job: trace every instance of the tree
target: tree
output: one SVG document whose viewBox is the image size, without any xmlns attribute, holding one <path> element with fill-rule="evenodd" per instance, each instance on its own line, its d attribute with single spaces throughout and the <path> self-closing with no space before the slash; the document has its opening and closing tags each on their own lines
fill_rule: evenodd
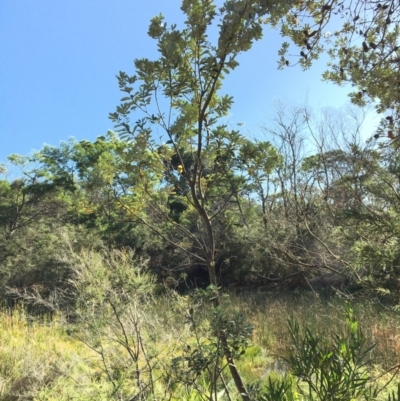
<svg viewBox="0 0 400 401">
<path fill-rule="evenodd" d="M 301 230 L 297 232 L 295 246 L 289 241 L 290 235 L 286 234 L 287 246 L 281 247 L 287 263 L 292 262 L 304 268 L 316 267 L 345 276 L 347 282 L 354 283 L 373 293 L 388 296 L 393 301 L 398 302 L 399 275 L 398 226 L 398 163 L 399 159 L 396 149 L 391 146 L 377 146 L 372 142 L 363 143 L 360 136 L 362 121 L 360 113 L 351 114 L 351 110 L 347 110 L 345 114 L 333 115 L 325 111 L 323 120 L 319 123 L 313 118 L 307 118 L 308 136 L 313 139 L 316 153 L 300 159 L 298 188 L 308 188 L 309 195 L 300 192 L 297 197 L 299 214 L 298 224 Z M 290 188 L 286 193 L 289 200 L 295 202 L 294 189 Z"/>
<path fill-rule="evenodd" d="M 280 23 L 282 35 L 290 39 L 300 50 L 298 58 L 300 65 L 304 68 L 308 68 L 326 50 L 332 61 L 328 64 L 329 68 L 322 77 L 339 85 L 350 83 L 355 89 L 350 95 L 352 102 L 359 105 L 375 102 L 378 113 L 386 112 L 387 116 L 383 118 L 377 136 L 385 134 L 392 139 L 399 135 L 400 99 L 400 84 L 399 77 L 400 55 L 399 31 L 400 23 L 400 7 L 398 2 L 390 0 L 379 1 L 359 0 L 355 1 L 335 0 L 302 0 L 291 3 L 291 9 Z M 288 42 L 284 42 L 280 51 L 280 68 L 290 65 L 287 54 L 290 46 Z M 278 24 L 276 19 L 268 17 L 267 22 Z"/>
<path fill-rule="evenodd" d="M 23 167 L 22 177 L 9 181 L 0 179 L 0 293 L 8 302 L 9 298 L 8 287 L 26 288 L 34 286 L 47 295 L 56 287 L 62 287 L 65 283 L 68 273 L 65 265 L 57 260 L 60 244 L 59 238 L 54 232 L 66 223 L 67 203 L 65 198 L 59 189 L 41 181 L 41 174 L 34 169 L 28 170 L 22 166 L 31 159 L 13 155 L 9 159 L 18 165 Z"/>
<path fill-rule="evenodd" d="M 259 162 L 262 153 L 264 170 L 271 170 L 277 161 L 276 152 L 271 145 L 254 146 L 236 130 L 232 130 L 220 122 L 228 113 L 233 101 L 232 97 L 219 94 L 224 76 L 238 66 L 237 55 L 250 49 L 254 40 L 260 39 L 262 34 L 262 18 L 267 12 L 276 17 L 289 10 L 284 3 L 275 5 L 266 1 L 228 1 L 218 10 L 212 0 L 183 0 L 181 10 L 186 14 L 185 29 L 179 30 L 175 25 L 167 26 L 162 15 L 152 18 L 148 34 L 156 40 L 160 56 L 158 60 L 135 59 L 136 75 L 130 75 L 121 71 L 117 77 L 120 89 L 126 94 L 116 112 L 110 114 L 110 118 L 116 125 L 120 134 L 127 142 L 125 157 L 137 174 L 138 180 L 133 188 L 127 189 L 119 199 L 127 214 L 153 229 L 160 237 L 172 246 L 186 253 L 190 258 L 207 267 L 210 285 L 218 286 L 216 262 L 221 251 L 219 243 L 225 225 L 242 223 L 229 211 L 236 208 L 240 215 L 241 197 L 248 187 L 249 165 Z M 244 400 L 249 398 L 234 362 L 226 331 L 218 330 L 233 379 Z M 208 28 L 219 17 L 219 32 L 216 44 L 212 44 L 208 36 Z M 163 130 L 162 144 L 154 139 L 155 130 Z M 130 114 L 142 115 L 132 124 L 130 120 Z M 213 302 L 214 308 L 220 304 L 217 296 Z M 161 225 L 169 227 L 169 231 L 162 231 Z M 154 219 L 148 219 L 150 210 Z"/>
<path fill-rule="evenodd" d="M 0 180 L 0 225 L 3 231 L 4 239 L 7 240 L 11 238 L 17 229 L 26 227 L 40 220 L 45 216 L 55 217 L 63 212 L 64 201 L 54 186 L 42 181 L 42 176 L 43 172 L 34 167 L 29 169 L 25 167 L 33 160 L 29 157 L 25 157 L 17 155 L 10 155 L 9 160 L 15 165 L 21 167 L 22 171 L 22 176 L 10 182 L 6 180 Z"/>
</svg>

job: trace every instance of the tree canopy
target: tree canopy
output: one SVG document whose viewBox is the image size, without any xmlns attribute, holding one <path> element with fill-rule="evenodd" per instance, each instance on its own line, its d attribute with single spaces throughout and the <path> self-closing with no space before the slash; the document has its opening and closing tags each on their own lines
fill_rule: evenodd
<svg viewBox="0 0 400 401">
<path fill-rule="evenodd" d="M 400 91 L 399 75 L 400 49 L 399 39 L 400 7 L 396 1 L 367 1 L 363 0 L 351 1 L 329 0 L 331 1 L 296 1 L 292 3 L 290 10 L 282 21 L 271 18 L 266 21 L 280 26 L 282 35 L 288 39 L 300 49 L 299 62 L 303 68 L 310 68 L 312 64 L 323 52 L 327 52 L 331 59 L 323 78 L 339 85 L 350 83 L 355 89 L 350 95 L 353 103 L 361 106 L 371 102 L 375 104 L 378 113 L 385 113 L 378 135 L 385 135 L 392 139 L 399 135 Z M 293 57 L 288 57 L 290 42 L 284 42 L 280 51 L 280 69 L 289 66 Z"/>
</svg>

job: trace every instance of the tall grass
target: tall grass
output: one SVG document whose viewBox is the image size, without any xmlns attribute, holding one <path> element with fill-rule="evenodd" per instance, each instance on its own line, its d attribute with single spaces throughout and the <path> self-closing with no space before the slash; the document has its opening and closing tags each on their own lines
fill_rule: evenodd
<svg viewBox="0 0 400 401">
<path fill-rule="evenodd" d="M 295 319 L 315 333 L 328 337 L 336 330 L 345 326 L 344 312 L 346 308 L 346 301 L 338 297 L 322 298 L 310 292 L 296 293 L 266 293 L 254 291 L 249 291 L 237 295 L 233 294 L 230 297 L 232 307 L 239 309 L 247 316 L 254 326 L 253 341 L 273 354 L 285 354 L 290 346 L 288 330 L 288 319 Z M 366 298 L 355 300 L 352 304 L 355 315 L 367 338 L 376 345 L 371 355 L 375 362 L 385 368 L 392 366 L 399 360 L 400 342 L 400 314 L 387 308 L 375 299 Z"/>
<path fill-rule="evenodd" d="M 2 400 L 15 400 L 33 398 L 43 389 L 50 387 L 69 371 L 75 370 L 79 363 L 75 356 L 79 353 L 83 354 L 87 351 L 80 342 L 66 335 L 65 330 L 56 317 L 51 320 L 42 315 L 41 324 L 31 320 L 23 307 L 18 306 L 11 311 L 6 309 L 0 312 L 0 392 Z"/>
<path fill-rule="evenodd" d="M 196 338 L 187 320 L 189 307 L 194 303 L 190 297 L 170 292 L 153 298 L 151 302 L 147 299 L 135 313 L 140 313 L 140 327 L 138 332 L 137 320 L 132 320 L 132 310 L 124 317 L 125 327 L 130 335 L 128 343 L 121 343 L 121 328 L 115 320 L 98 327 L 97 336 L 88 330 L 88 324 L 94 324 L 96 314 L 93 302 L 90 316 L 86 315 L 86 322 L 75 322 L 68 330 L 62 318 L 57 316 L 52 319 L 43 317 L 38 321 L 30 319 L 23 307 L 14 308 L 12 315 L 6 308 L 0 312 L 0 400 L 7 401 L 30 400 L 96 400 L 129 399 L 128 394 L 136 394 L 135 390 L 141 385 L 137 380 L 137 369 L 142 369 L 143 383 L 149 384 L 148 375 L 152 375 L 154 390 L 147 399 L 203 399 L 175 381 L 171 371 L 172 361 L 186 352 L 187 346 L 195 346 Z M 321 299 L 312 294 L 272 294 L 250 291 L 239 295 L 231 294 L 226 302 L 230 309 L 240 311 L 254 327 L 251 343 L 244 354 L 238 359 L 238 365 L 247 383 L 262 381 L 267 382 L 269 378 L 283 374 L 287 368 L 279 356 L 286 356 L 291 348 L 287 319 L 294 319 L 317 335 L 327 338 L 344 325 L 345 302 L 339 298 Z M 374 368 L 372 375 L 379 376 L 381 372 L 399 362 L 400 338 L 398 332 L 400 320 L 397 314 L 370 300 L 362 300 L 353 304 L 354 312 L 369 342 L 377 344 L 370 355 Z M 128 354 L 128 347 L 135 347 L 140 334 L 141 350 L 138 355 L 138 364 L 134 365 Z M 203 315 L 201 333 L 207 333 L 208 327 L 207 319 Z M 206 388 L 207 384 L 204 378 L 196 384 L 201 388 Z M 207 346 L 207 335 L 199 340 Z M 226 399 L 222 390 L 219 400 Z M 231 385 L 227 377 L 226 385 L 229 389 Z M 198 313 L 203 313 L 199 304 Z"/>
</svg>

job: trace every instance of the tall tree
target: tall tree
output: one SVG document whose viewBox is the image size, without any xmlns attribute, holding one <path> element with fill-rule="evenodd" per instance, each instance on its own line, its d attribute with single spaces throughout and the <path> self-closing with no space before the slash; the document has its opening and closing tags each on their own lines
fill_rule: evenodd
<svg viewBox="0 0 400 401">
<path fill-rule="evenodd" d="M 262 17 L 268 12 L 276 17 L 289 10 L 285 3 L 275 5 L 265 0 L 227 1 L 219 10 L 212 0 L 183 0 L 181 9 L 186 16 L 185 27 L 180 31 L 176 25 L 167 26 L 162 15 L 152 18 L 148 34 L 157 41 L 159 56 L 157 60 L 135 59 L 136 74 L 118 73 L 119 88 L 126 94 L 116 112 L 110 114 L 111 121 L 115 122 L 121 137 L 127 140 L 125 157 L 139 177 L 134 187 L 125 191 L 125 195 L 119 198 L 127 213 L 150 227 L 163 239 L 207 267 L 210 284 L 217 287 L 216 261 L 221 251 L 219 244 L 220 224 L 230 224 L 229 208 L 236 207 L 240 211 L 240 196 L 247 189 L 249 172 L 247 166 L 262 159 L 265 169 L 272 169 L 277 160 L 276 153 L 272 146 L 267 144 L 252 150 L 248 141 L 237 131 L 229 129 L 221 121 L 228 113 L 233 101 L 232 97 L 218 94 L 225 76 L 238 66 L 237 55 L 250 49 L 253 42 L 262 36 Z M 220 329 L 219 334 L 233 379 L 239 392 L 245 400 L 250 399 L 234 362 L 226 331 Z M 217 20 L 219 28 L 218 40 L 213 44 L 208 36 L 210 28 Z M 170 227 L 169 232 L 162 231 L 159 225 L 153 223 L 157 222 Z M 151 211 L 155 219 L 150 220 L 143 210 Z M 163 132 L 161 140 L 155 140 L 155 132 Z M 129 117 L 133 114 L 137 120 L 132 124 Z M 214 307 L 219 305 L 218 296 L 214 301 Z M 191 227 L 184 223 L 184 219 L 191 222 Z"/>
</svg>

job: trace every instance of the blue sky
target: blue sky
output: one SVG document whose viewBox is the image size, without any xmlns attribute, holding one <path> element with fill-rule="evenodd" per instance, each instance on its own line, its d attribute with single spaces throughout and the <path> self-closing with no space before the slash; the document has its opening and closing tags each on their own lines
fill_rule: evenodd
<svg viewBox="0 0 400 401">
<path fill-rule="evenodd" d="M 168 23 L 183 22 L 179 0 L 70 0 L 66 1 L 44 0 L 1 0 L 0 5 L 0 35 L 1 39 L 0 66 L 0 111 L 1 133 L 0 163 L 5 162 L 8 155 L 12 153 L 27 155 L 33 150 L 38 150 L 45 144 L 58 145 L 69 137 L 92 140 L 114 128 L 107 114 L 113 112 L 123 94 L 119 92 L 115 76 L 120 70 L 133 73 L 133 59 L 142 57 L 157 58 L 156 42 L 147 36 L 149 21 L 155 14 L 163 13 Z M 277 51 L 282 40 L 276 31 L 266 30 L 263 40 L 256 43 L 250 51 L 239 58 L 240 66 L 226 78 L 223 92 L 234 96 L 235 102 L 230 118 L 233 124 L 244 122 L 243 132 L 252 136 L 259 134 L 261 126 L 266 124 L 276 99 L 281 99 L 285 102 L 311 106 L 315 109 L 327 107 L 341 107 L 348 102 L 347 94 L 348 89 L 321 82 L 321 74 L 325 68 L 324 60 L 317 62 L 310 71 L 304 72 L 298 67 L 288 68 L 283 71 L 277 71 Z"/>
</svg>

